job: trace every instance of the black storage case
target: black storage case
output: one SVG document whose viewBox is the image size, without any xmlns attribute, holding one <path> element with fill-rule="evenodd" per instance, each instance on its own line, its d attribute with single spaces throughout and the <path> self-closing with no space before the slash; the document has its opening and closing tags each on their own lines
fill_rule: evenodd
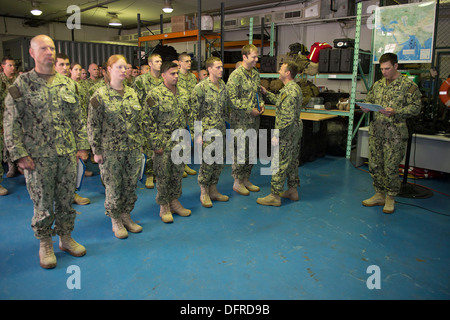
<svg viewBox="0 0 450 320">
<path fill-rule="evenodd" d="M 336 39 L 333 41 L 334 47 L 335 48 L 353 48 L 355 43 L 355 39 L 346 38 L 342 38 L 340 39 Z"/>
<path fill-rule="evenodd" d="M 330 56 L 331 49 L 322 49 L 324 50 L 320 50 L 319 55 L 319 70 L 318 68 L 319 73 L 327 73 L 329 72 L 329 68 Z"/>
<path fill-rule="evenodd" d="M 342 49 L 331 49 L 330 52 L 330 57 L 329 72 L 332 73 L 339 73 L 340 71 L 341 52 Z"/>
<path fill-rule="evenodd" d="M 277 57 L 265 56 L 261 56 L 260 72 L 265 73 L 275 73 L 278 71 L 277 68 Z"/>
</svg>

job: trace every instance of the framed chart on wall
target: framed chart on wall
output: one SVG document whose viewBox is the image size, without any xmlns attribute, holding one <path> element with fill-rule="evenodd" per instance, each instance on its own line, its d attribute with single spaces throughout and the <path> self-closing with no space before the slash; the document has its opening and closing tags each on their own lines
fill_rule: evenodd
<svg viewBox="0 0 450 320">
<path fill-rule="evenodd" d="M 435 26 L 436 1 L 427 1 L 423 2 L 401 5 L 378 7 L 375 12 L 375 25 L 373 45 L 373 63 L 379 63 L 379 59 L 382 54 L 390 52 L 397 54 L 399 63 L 431 63 L 433 51 L 433 42 Z"/>
</svg>

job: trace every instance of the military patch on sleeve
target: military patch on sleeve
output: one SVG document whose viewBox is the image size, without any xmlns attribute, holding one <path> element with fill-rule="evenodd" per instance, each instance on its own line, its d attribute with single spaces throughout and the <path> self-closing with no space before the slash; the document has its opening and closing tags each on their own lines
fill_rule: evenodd
<svg viewBox="0 0 450 320">
<path fill-rule="evenodd" d="M 17 99 L 21 97 L 21 94 L 19 90 L 16 85 L 12 85 L 8 90 L 11 96 L 15 99 Z"/>
<path fill-rule="evenodd" d="M 96 107 L 100 106 L 100 104 L 96 97 L 93 97 L 90 101 L 91 105 L 95 108 L 98 108 Z"/>
<path fill-rule="evenodd" d="M 410 92 L 411 94 L 415 92 L 418 88 L 419 87 L 415 84 L 411 85 L 411 86 L 409 90 L 409 94 Z"/>
</svg>

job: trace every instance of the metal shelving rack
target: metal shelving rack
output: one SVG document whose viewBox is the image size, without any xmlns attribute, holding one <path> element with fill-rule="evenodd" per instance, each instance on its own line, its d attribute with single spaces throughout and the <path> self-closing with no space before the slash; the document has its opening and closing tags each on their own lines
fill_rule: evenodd
<svg viewBox="0 0 450 320">
<path fill-rule="evenodd" d="M 370 89 L 373 77 L 372 72 L 372 60 L 371 58 L 370 74 L 366 77 L 362 71 L 362 67 L 358 64 L 360 51 L 359 53 L 360 34 L 362 15 L 362 2 L 360 0 L 357 4 L 356 29 L 355 30 L 355 42 L 353 64 L 353 70 L 352 74 L 318 74 L 314 76 L 307 76 L 308 79 L 317 79 L 340 80 L 352 80 L 352 86 L 350 94 L 350 111 L 335 111 L 311 109 L 308 109 L 301 111 L 304 112 L 326 114 L 331 114 L 341 116 L 347 116 L 349 121 L 348 125 L 347 136 L 346 158 L 350 160 L 352 141 L 357 132 L 364 117 L 362 117 L 354 129 L 354 115 L 356 98 L 355 100 L 358 77 L 361 77 L 367 90 Z M 278 73 L 266 73 L 259 76 L 262 78 L 278 78 Z M 360 75 L 358 75 L 358 70 L 360 71 Z"/>
<path fill-rule="evenodd" d="M 160 21 L 161 34 L 146 36 L 141 37 L 141 23 L 140 14 L 138 14 L 138 47 L 140 52 L 142 43 L 146 44 L 149 41 L 159 41 L 163 44 L 192 41 L 197 41 L 197 61 L 201 62 L 201 41 L 204 40 L 210 48 L 215 48 L 215 41 L 220 40 L 220 49 L 221 57 L 224 57 L 224 41 L 223 37 L 224 31 L 224 2 L 221 3 L 221 33 L 207 32 L 201 30 L 201 0 L 198 0 L 198 12 L 197 23 L 198 29 L 194 30 L 189 30 L 180 32 L 166 33 L 163 32 L 163 20 L 161 14 Z M 198 72 L 200 72 L 201 67 L 201 63 L 198 63 Z"/>
</svg>

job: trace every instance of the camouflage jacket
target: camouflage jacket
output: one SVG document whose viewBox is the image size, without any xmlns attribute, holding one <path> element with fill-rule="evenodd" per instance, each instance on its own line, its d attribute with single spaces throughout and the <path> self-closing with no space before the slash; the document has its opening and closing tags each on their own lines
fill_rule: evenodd
<svg viewBox="0 0 450 320">
<path fill-rule="evenodd" d="M 89 102 L 92 96 L 93 98 L 93 96 L 97 89 L 98 89 L 106 85 L 106 83 L 104 79 L 101 79 L 101 80 L 90 86 L 87 91 L 87 99 Z"/>
<path fill-rule="evenodd" d="M 224 122 L 228 120 L 229 110 L 231 104 L 224 81 L 219 78 L 219 89 L 215 84 L 214 85 L 208 77 L 195 86 L 190 98 L 191 116 L 193 121 L 202 121 L 202 133 L 208 129 L 216 129 L 221 130 L 224 134 L 226 127 Z M 191 134 L 193 134 L 193 130 L 191 130 Z"/>
<path fill-rule="evenodd" d="M 161 76 L 157 78 L 153 77 L 149 72 L 147 73 L 136 77 L 132 86 L 132 87 L 136 92 L 138 96 L 138 98 L 142 106 L 144 106 L 146 98 L 149 93 L 151 89 L 157 86 L 163 82 L 163 80 Z"/>
<path fill-rule="evenodd" d="M 82 118 L 84 122 L 84 124 L 86 124 L 87 118 L 88 98 L 86 88 L 79 82 L 72 80 L 74 82 L 77 89 L 78 96 L 79 100 L 80 108 L 82 114 Z"/>
<path fill-rule="evenodd" d="M 303 97 L 301 89 L 295 81 L 290 81 L 281 89 L 278 95 L 276 95 L 270 92 L 267 92 L 267 99 L 276 106 L 276 112 L 275 129 L 279 129 L 279 135 L 285 137 L 292 134 L 291 130 L 293 129 L 295 124 L 299 125 L 302 129 L 302 122 L 300 119 L 300 115 L 302 104 L 302 99 Z"/>
<path fill-rule="evenodd" d="M 137 95 L 133 89 L 124 84 L 124 92 L 123 96 L 108 84 L 98 88 L 90 100 L 87 125 L 87 130 L 90 144 L 94 154 L 103 154 L 104 150 L 113 151 L 126 151 L 141 148 L 145 143 L 144 139 L 143 126 L 144 121 L 143 114 L 143 109 L 140 104 Z"/>
<path fill-rule="evenodd" d="M 185 74 L 183 74 L 180 72 L 178 72 L 178 81 L 177 85 L 178 87 L 182 87 L 184 89 L 188 92 L 191 93 L 194 88 L 197 84 L 198 83 L 197 78 L 193 73 L 189 71 Z"/>
<path fill-rule="evenodd" d="M 385 78 L 381 79 L 374 83 L 365 100 L 366 103 L 378 104 L 384 107 L 390 107 L 394 109 L 395 113 L 392 117 L 388 117 L 378 112 L 374 112 L 374 120 L 371 121 L 371 127 L 375 126 L 380 129 L 394 126 L 400 130 L 403 138 L 407 139 L 408 133 L 406 123 L 407 118 L 418 115 L 421 109 L 421 97 L 422 95 L 417 85 L 406 77 L 401 75 L 395 80 L 392 83 L 388 84 Z"/>
<path fill-rule="evenodd" d="M 264 106 L 264 102 L 260 92 L 260 77 L 258 72 L 254 67 L 250 73 L 242 66 L 241 66 L 232 72 L 227 82 L 227 89 L 231 102 L 230 122 L 233 124 L 255 124 L 257 117 L 250 116 L 252 109 L 257 107 L 257 93 L 258 95 L 260 107 Z"/>
<path fill-rule="evenodd" d="M 177 87 L 176 96 L 162 83 L 150 91 L 147 97 L 146 101 L 148 116 L 148 130 L 150 137 L 150 145 L 153 150 L 163 149 L 169 151 L 178 143 L 171 140 L 172 132 L 178 129 L 186 129 L 186 119 L 191 112 L 188 105 L 189 93 L 184 91 L 184 89 Z"/>
<path fill-rule="evenodd" d="M 16 78 L 15 75 L 12 79 L 8 79 L 4 73 L 0 73 L 0 137 L 4 136 L 3 135 L 3 121 L 4 105 L 4 101 L 6 97 L 8 90 L 8 89 L 14 82 Z"/>
<path fill-rule="evenodd" d="M 81 118 L 79 103 L 74 82 L 67 77 L 56 73 L 50 85 L 33 70 L 20 75 L 9 89 L 5 102 L 5 111 L 4 128 L 6 145 L 13 161 L 26 156 L 37 157 L 51 157 L 68 154 L 81 150 L 88 150 L 89 146 L 85 127 Z"/>
</svg>

